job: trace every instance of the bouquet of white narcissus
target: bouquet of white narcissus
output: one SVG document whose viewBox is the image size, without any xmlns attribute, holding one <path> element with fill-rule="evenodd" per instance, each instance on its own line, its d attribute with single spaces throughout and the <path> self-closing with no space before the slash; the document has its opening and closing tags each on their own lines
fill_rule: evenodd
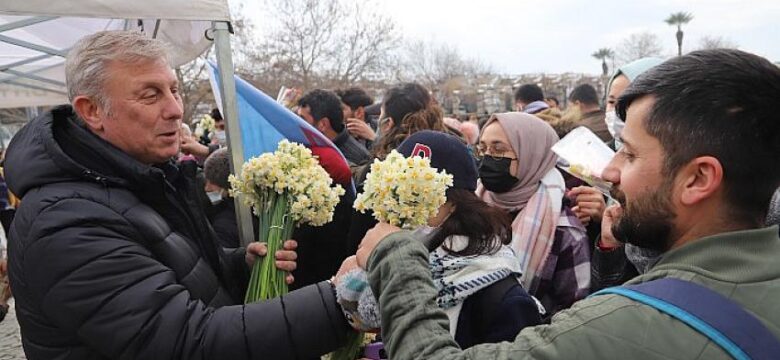
<svg viewBox="0 0 780 360">
<path fill-rule="evenodd" d="M 206 132 L 210 133 L 214 131 L 216 126 L 215 121 L 210 115 L 204 115 L 198 123 L 194 131 L 194 135 L 198 138 L 202 137 Z"/>
<path fill-rule="evenodd" d="M 334 209 L 345 190 L 337 185 L 332 187 L 332 181 L 329 175 L 320 165 L 309 149 L 302 145 L 282 140 L 274 153 L 267 153 L 249 160 L 242 167 L 240 176 L 230 176 L 231 196 L 243 195 L 243 201 L 252 208 L 254 213 L 259 219 L 259 240 L 267 243 L 268 255 L 260 261 L 256 261 L 252 270 L 249 286 L 245 298 L 245 303 L 273 298 L 287 293 L 286 274 L 276 268 L 273 254 L 282 247 L 283 242 L 291 237 L 293 229 L 298 225 L 305 224 L 320 226 L 332 221 Z"/>
<path fill-rule="evenodd" d="M 383 161 L 375 160 L 371 167 L 364 184 L 364 192 L 358 195 L 353 207 L 364 214 L 368 210 L 372 210 L 374 216 L 377 220 L 407 229 L 413 229 L 428 222 L 429 218 L 436 215 L 440 206 L 446 202 L 446 191 L 453 183 L 452 175 L 448 174 L 444 171 L 437 172 L 435 168 L 431 168 L 429 159 L 416 156 L 406 158 L 394 150 Z"/>
<path fill-rule="evenodd" d="M 417 156 L 406 158 L 394 149 L 384 160 L 375 160 L 371 167 L 364 183 L 364 192 L 358 195 L 354 204 L 354 208 L 362 213 L 372 209 L 375 218 L 379 221 L 407 229 L 413 229 L 427 223 L 429 218 L 436 215 L 440 206 L 446 202 L 446 191 L 453 183 L 453 176 L 443 171 L 438 172 L 435 168 L 430 167 L 430 159 Z M 363 332 L 350 335 L 345 346 L 330 354 L 329 360 L 353 360 L 364 342 Z"/>
</svg>

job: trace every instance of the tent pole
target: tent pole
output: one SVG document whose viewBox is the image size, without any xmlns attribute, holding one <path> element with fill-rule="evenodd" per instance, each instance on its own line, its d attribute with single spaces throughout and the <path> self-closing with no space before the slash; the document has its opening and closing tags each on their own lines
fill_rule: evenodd
<svg viewBox="0 0 780 360">
<path fill-rule="evenodd" d="M 238 118 L 236 90 L 234 76 L 234 70 L 231 52 L 229 26 L 228 22 L 214 22 L 214 38 L 216 50 L 217 63 L 219 70 L 219 84 L 222 96 L 223 117 L 227 126 L 226 134 L 228 143 L 228 148 L 231 154 L 231 173 L 236 174 L 245 161 L 244 157 L 241 133 Z M 235 205 L 241 245 L 245 246 L 256 239 L 253 228 L 251 211 L 240 199 L 236 199 Z"/>
</svg>

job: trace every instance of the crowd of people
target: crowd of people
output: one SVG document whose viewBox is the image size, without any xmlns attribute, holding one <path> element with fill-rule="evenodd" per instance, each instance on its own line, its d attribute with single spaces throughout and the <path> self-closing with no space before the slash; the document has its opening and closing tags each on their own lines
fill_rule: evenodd
<svg viewBox="0 0 780 360">
<path fill-rule="evenodd" d="M 780 170 L 772 166 L 780 154 L 780 68 L 763 58 L 738 50 L 698 51 L 668 60 L 645 58 L 620 67 L 610 79 L 604 100 L 592 85 L 582 84 L 569 93 L 566 110 L 534 83 L 516 88 L 515 110 L 469 120 L 446 116 L 427 88 L 412 82 L 388 88 L 378 103 L 362 89 L 312 89 L 299 98 L 295 112 L 339 148 L 349 168 L 335 165 L 334 154 L 319 154 L 319 160 L 337 184 L 354 185 L 360 194 L 372 163 L 395 150 L 409 158 L 422 146 L 433 167 L 454 176 L 444 203 L 425 225 L 408 232 L 352 209 L 356 194 L 345 192 L 335 210 L 333 221 L 322 227 L 300 226 L 279 252 L 269 255 L 261 241 L 241 247 L 234 202 L 229 192 L 230 158 L 223 117 L 214 109 L 215 130 L 198 139 L 183 122 L 182 101 L 162 43 L 131 31 L 104 31 L 80 39 L 67 56 L 66 77 L 70 102 L 33 119 L 13 138 L 4 160 L 3 185 L 22 202 L 13 205 L 13 222 L 8 224 L 8 273 L 28 359 L 132 358 L 137 359 L 313 359 L 343 346 L 352 331 L 378 332 L 377 341 L 390 359 L 727 359 L 740 350 L 758 359 L 780 348 L 780 315 L 773 299 L 780 297 L 780 234 Z M 583 125 L 617 153 L 600 176 L 614 185 L 610 196 L 561 170 L 552 147 L 569 132 Z M 290 294 L 263 302 L 242 304 L 251 265 L 265 255 L 274 257 L 278 268 L 289 273 Z M 681 311 L 717 308 L 716 330 L 748 334 L 763 346 L 748 346 L 739 338 L 728 345 L 647 297 L 688 298 Z M 706 324 L 711 315 L 697 313 Z"/>
</svg>

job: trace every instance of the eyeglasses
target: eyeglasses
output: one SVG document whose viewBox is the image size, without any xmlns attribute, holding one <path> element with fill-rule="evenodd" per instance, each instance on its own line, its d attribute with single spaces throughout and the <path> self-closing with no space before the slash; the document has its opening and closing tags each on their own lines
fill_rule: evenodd
<svg viewBox="0 0 780 360">
<path fill-rule="evenodd" d="M 516 160 L 517 158 L 514 151 L 504 145 L 500 144 L 496 145 L 492 145 L 478 144 L 476 147 L 476 153 L 479 158 L 487 156 L 497 160 L 501 158 L 506 158 Z"/>
</svg>

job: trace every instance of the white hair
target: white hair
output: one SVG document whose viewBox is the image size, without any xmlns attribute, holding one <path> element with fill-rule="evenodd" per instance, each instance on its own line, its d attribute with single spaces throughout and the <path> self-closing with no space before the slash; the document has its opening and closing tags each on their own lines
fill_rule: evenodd
<svg viewBox="0 0 780 360">
<path fill-rule="evenodd" d="M 149 37 L 138 31 L 101 31 L 83 38 L 76 43 L 69 52 L 65 65 L 68 96 L 71 103 L 78 96 L 87 96 L 93 98 L 106 112 L 110 112 L 110 102 L 103 89 L 109 76 L 107 68 L 112 61 L 119 61 L 126 63 L 134 63 L 143 61 L 168 60 L 168 54 L 164 42 Z"/>
</svg>

